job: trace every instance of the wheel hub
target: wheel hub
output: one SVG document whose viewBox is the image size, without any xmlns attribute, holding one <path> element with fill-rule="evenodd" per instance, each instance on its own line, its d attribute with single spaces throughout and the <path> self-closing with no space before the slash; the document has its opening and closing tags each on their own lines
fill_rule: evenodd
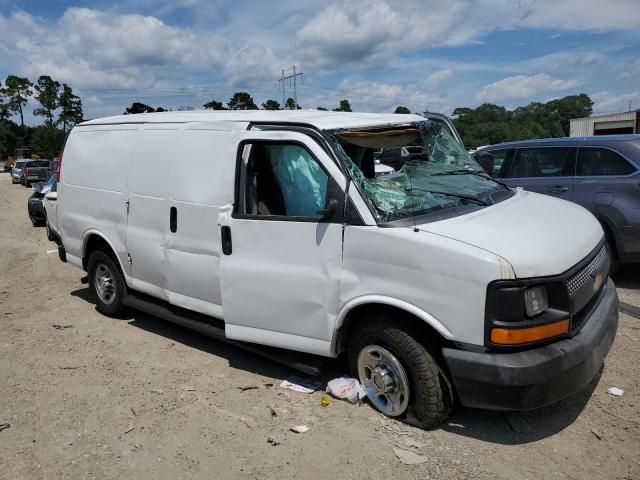
<svg viewBox="0 0 640 480">
<path fill-rule="evenodd" d="M 385 393 L 392 392 L 395 387 L 395 383 L 393 378 L 393 374 L 390 370 L 383 366 L 375 368 L 373 374 L 372 379 L 375 386 L 380 393 Z"/>
<path fill-rule="evenodd" d="M 95 279 L 95 289 L 100 300 L 106 304 L 111 304 L 115 298 L 115 287 L 111 270 L 105 264 L 101 264 L 96 268 Z"/>
<path fill-rule="evenodd" d="M 375 408 L 390 416 L 398 416 L 404 413 L 408 407 L 410 391 L 410 385 L 404 367 L 395 355 L 385 348 L 374 345 L 370 345 L 363 348 L 358 357 L 358 373 L 360 380 L 367 392 L 368 398 Z"/>
</svg>

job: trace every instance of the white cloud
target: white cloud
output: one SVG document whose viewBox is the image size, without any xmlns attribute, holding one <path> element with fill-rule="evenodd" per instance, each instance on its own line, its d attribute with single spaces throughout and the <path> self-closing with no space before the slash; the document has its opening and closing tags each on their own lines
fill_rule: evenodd
<svg viewBox="0 0 640 480">
<path fill-rule="evenodd" d="M 233 83 L 249 83 L 257 79 L 274 78 L 277 74 L 275 57 L 271 49 L 265 46 L 235 42 L 211 32 L 205 33 L 168 25 L 154 17 L 131 14 L 121 15 L 85 8 L 69 8 L 55 24 L 47 25 L 24 12 L 19 12 L 8 18 L 0 17 L 0 27 L 14 34 L 0 38 L 0 49 L 9 51 L 12 47 L 22 59 L 23 71 L 29 75 L 47 74 L 62 82 L 67 82 L 76 87 L 108 88 L 129 88 L 154 85 L 162 81 L 154 70 L 160 68 L 189 69 L 189 71 L 214 71 Z"/>
<path fill-rule="evenodd" d="M 381 82 L 346 79 L 339 84 L 337 89 L 320 93 L 310 98 L 302 104 L 313 106 L 323 106 L 330 108 L 336 107 L 341 99 L 349 99 L 354 111 L 391 112 L 399 105 L 408 107 L 411 111 L 422 112 L 427 108 L 440 111 L 451 108 L 447 100 L 441 96 L 425 93 L 416 87 Z"/>
<path fill-rule="evenodd" d="M 628 79 L 626 80 L 637 82 L 640 77 L 640 58 L 629 64 L 625 65 L 624 72 L 617 78 L 622 79 Z"/>
<path fill-rule="evenodd" d="M 547 74 L 542 73 L 529 76 L 523 75 L 511 76 L 484 86 L 476 96 L 477 100 L 484 102 L 497 103 L 509 100 L 528 99 L 540 93 L 560 91 L 568 89 L 578 85 L 579 81 L 570 79 L 565 80 L 552 77 Z"/>
<path fill-rule="evenodd" d="M 629 104 L 631 101 L 631 108 L 636 109 L 640 108 L 640 91 L 619 94 L 606 91 L 601 91 L 589 95 L 594 102 L 593 113 L 606 113 L 627 111 L 629 108 Z"/>
<path fill-rule="evenodd" d="M 437 71 L 433 73 L 426 78 L 423 85 L 427 88 L 432 88 L 436 87 L 440 85 L 444 82 L 452 78 L 453 76 L 453 70 L 450 68 L 446 68 Z"/>
<path fill-rule="evenodd" d="M 520 28 L 532 28 L 605 31 L 634 29 L 640 27 L 640 18 L 637 0 L 539 0 L 449 0 L 445 2 L 437 0 L 341 0 L 332 3 L 320 11 L 297 31 L 297 37 L 302 47 L 302 58 L 310 64 L 332 67 L 355 63 L 376 64 L 419 48 L 447 45 L 461 45 L 479 42 L 482 36 L 490 31 Z"/>
</svg>

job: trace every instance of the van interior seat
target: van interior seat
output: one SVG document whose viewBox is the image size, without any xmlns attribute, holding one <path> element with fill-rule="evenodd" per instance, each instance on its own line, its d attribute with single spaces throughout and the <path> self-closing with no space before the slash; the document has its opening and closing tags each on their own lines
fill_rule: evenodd
<svg viewBox="0 0 640 480">
<path fill-rule="evenodd" d="M 260 215 L 287 215 L 282 191 L 275 177 L 271 160 L 267 150 L 264 145 L 254 145 L 252 148 L 250 164 L 253 168 L 250 184 L 255 193 L 250 195 L 250 208 L 253 213 Z"/>
</svg>

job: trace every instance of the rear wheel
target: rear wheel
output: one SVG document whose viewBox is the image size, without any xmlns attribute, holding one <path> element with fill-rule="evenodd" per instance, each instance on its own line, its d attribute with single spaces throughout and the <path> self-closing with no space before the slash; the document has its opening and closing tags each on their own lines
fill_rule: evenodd
<svg viewBox="0 0 640 480">
<path fill-rule="evenodd" d="M 88 273 L 90 289 L 93 291 L 96 299 L 96 307 L 99 312 L 107 316 L 116 317 L 120 316 L 124 311 L 123 301 L 126 294 L 126 284 L 123 276 L 117 263 L 111 255 L 102 250 L 97 250 L 91 253 L 88 262 Z"/>
<path fill-rule="evenodd" d="M 349 365 L 353 376 L 359 379 L 367 391 L 367 395 L 372 405 L 387 416 L 408 420 L 423 428 L 435 427 L 445 421 L 449 416 L 453 403 L 453 393 L 449 382 L 445 374 L 423 343 L 418 340 L 419 335 L 403 323 L 397 322 L 383 314 L 377 314 L 362 322 L 350 336 L 348 348 Z"/>
</svg>

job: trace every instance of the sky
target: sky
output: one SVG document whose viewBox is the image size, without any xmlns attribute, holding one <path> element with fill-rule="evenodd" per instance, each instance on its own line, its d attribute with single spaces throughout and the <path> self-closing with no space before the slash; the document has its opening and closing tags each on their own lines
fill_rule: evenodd
<svg viewBox="0 0 640 480">
<path fill-rule="evenodd" d="M 42 74 L 69 85 L 82 98 L 86 119 L 121 113 L 134 101 L 175 109 L 186 106 L 197 108 L 212 100 L 227 102 L 235 91 L 249 91 L 258 104 L 272 97 L 282 103 L 282 83 L 287 97 L 294 95 L 291 81 L 278 82 L 282 69 L 297 66 L 298 103 L 304 108 L 335 108 L 341 99 L 349 99 L 354 111 L 391 112 L 400 104 L 419 112 L 427 110 L 451 114 L 456 107 L 474 107 L 486 102 L 513 107 L 579 93 L 589 93 L 596 113 L 640 108 L 640 0 L 299 0 L 295 1 L 201 0 L 94 0 L 89 2 L 66 0 L 0 0 L 0 81 L 11 73 L 35 80 Z M 32 117 L 33 100 L 27 109 L 27 123 L 40 123 Z"/>
</svg>

